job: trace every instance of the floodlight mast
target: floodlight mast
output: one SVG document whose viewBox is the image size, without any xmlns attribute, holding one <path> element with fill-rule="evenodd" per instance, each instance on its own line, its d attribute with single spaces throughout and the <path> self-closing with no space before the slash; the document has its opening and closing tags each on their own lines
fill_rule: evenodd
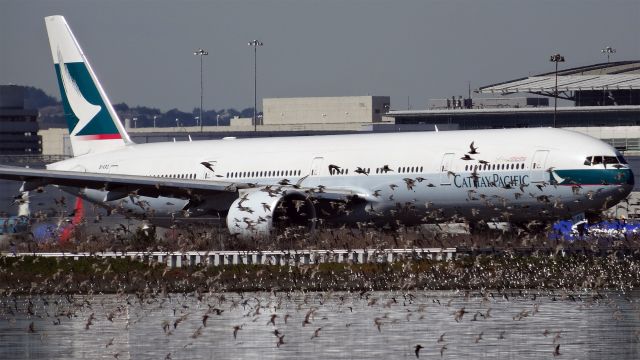
<svg viewBox="0 0 640 360">
<path fill-rule="evenodd" d="M 616 53 L 616 49 L 615 49 L 610 46 L 604 47 L 606 48 L 601 49 L 601 53 L 607 55 L 607 65 L 608 63 L 609 65 L 611 53 L 612 54 Z"/>
<path fill-rule="evenodd" d="M 248 43 L 248 47 L 249 46 L 253 47 L 254 51 L 254 100 L 253 117 L 254 131 L 257 132 L 257 120 L 256 116 L 257 108 L 257 47 L 264 46 L 262 42 L 258 40 L 253 40 Z"/>
<path fill-rule="evenodd" d="M 199 113 L 200 113 L 199 117 L 200 129 L 201 133 L 203 130 L 203 119 L 202 115 L 203 101 L 203 56 L 209 55 L 207 51 L 201 48 L 200 48 L 195 51 L 194 51 L 193 55 L 200 56 L 200 82 L 201 88 L 200 95 L 200 109 Z"/>
<path fill-rule="evenodd" d="M 565 60 L 564 56 L 563 56 L 558 53 L 557 53 L 550 56 L 550 61 L 555 63 L 555 77 L 554 100 L 554 107 L 553 126 L 555 129 L 556 125 L 557 109 L 558 87 L 558 63 L 561 62 L 565 62 Z"/>
</svg>

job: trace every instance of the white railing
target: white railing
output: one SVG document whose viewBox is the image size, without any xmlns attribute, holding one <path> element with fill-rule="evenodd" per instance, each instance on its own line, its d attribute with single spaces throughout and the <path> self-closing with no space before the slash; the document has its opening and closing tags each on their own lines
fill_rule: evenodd
<svg viewBox="0 0 640 360">
<path fill-rule="evenodd" d="M 272 265 L 289 265 L 293 266 L 323 263 L 390 263 L 409 260 L 451 260 L 455 258 L 456 248 L 414 248 L 412 249 L 396 249 L 374 250 L 363 249 L 349 250 L 308 250 L 268 251 L 191 251 L 179 253 L 173 252 L 128 252 L 66 253 L 62 252 L 50 253 L 4 253 L 0 255 L 10 257 L 33 256 L 59 258 L 72 258 L 76 260 L 87 257 L 106 258 L 125 258 L 142 261 L 149 263 L 163 263 L 170 267 L 194 266 L 198 265 L 207 266 L 238 265 L 242 264 L 249 265 L 253 264 Z"/>
</svg>

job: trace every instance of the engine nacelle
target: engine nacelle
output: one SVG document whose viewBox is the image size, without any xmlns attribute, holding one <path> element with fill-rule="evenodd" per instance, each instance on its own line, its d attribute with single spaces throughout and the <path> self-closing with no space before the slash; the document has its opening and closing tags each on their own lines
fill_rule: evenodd
<svg viewBox="0 0 640 360">
<path fill-rule="evenodd" d="M 277 194 L 263 190 L 264 188 L 248 189 L 240 192 L 240 197 L 234 201 L 229 210 L 226 220 L 229 231 L 233 235 L 245 238 L 267 237 L 272 235 L 274 228 L 284 226 L 305 226 L 312 232 L 315 228 L 316 211 L 313 203 L 301 192 L 294 190 L 287 190 Z"/>
</svg>

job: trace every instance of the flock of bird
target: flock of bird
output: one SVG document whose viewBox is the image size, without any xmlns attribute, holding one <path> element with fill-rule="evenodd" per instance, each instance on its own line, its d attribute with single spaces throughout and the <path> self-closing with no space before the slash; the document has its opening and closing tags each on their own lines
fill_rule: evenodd
<svg viewBox="0 0 640 360">
<path fill-rule="evenodd" d="M 216 357 L 235 357 L 257 348 L 261 355 L 281 350 L 284 358 L 330 356 L 331 351 L 339 351 L 348 358 L 395 357 L 462 358 L 498 350 L 516 357 L 529 353 L 525 358 L 580 357 L 590 349 L 577 346 L 593 337 L 599 326 L 609 329 L 619 327 L 613 339 L 622 344 L 629 339 L 635 343 L 625 345 L 632 349 L 639 343 L 640 299 L 636 293 L 563 289 L 549 290 L 458 290 L 450 292 L 425 291 L 412 289 L 335 291 L 279 291 L 274 288 L 256 292 L 230 292 L 200 289 L 178 293 L 168 293 L 157 287 L 150 287 L 132 294 L 123 290 L 109 296 L 94 292 L 74 295 L 61 293 L 46 294 L 35 291 L 27 295 L 7 292 L 0 297 L 0 331 L 7 334 L 21 330 L 44 346 L 56 346 L 57 331 L 94 345 L 75 356 L 104 357 L 135 357 L 132 348 L 141 347 L 147 357 L 170 359 L 220 352 Z M 578 327 L 585 326 L 584 316 L 601 321 L 589 334 Z M 144 331 L 145 345 L 125 334 Z M 558 316 L 565 316 L 564 322 L 558 322 Z"/>
<path fill-rule="evenodd" d="M 358 222 L 354 228 L 326 226 L 319 219 L 316 233 L 310 237 L 306 226 L 291 226 L 277 230 L 271 242 L 221 237 L 227 231 L 188 225 L 170 230 L 168 237 L 142 243 L 131 240 L 139 236 L 122 224 L 113 228 L 102 227 L 102 214 L 85 220 L 87 225 L 100 226 L 100 234 L 77 239 L 71 246 L 77 251 L 142 250 L 286 249 L 319 248 L 461 247 L 502 250 L 497 255 L 472 257 L 448 262 L 431 263 L 410 258 L 394 266 L 350 264 L 249 269 L 241 267 L 177 270 L 148 267 L 118 272 L 108 260 L 97 260 L 83 273 L 62 271 L 30 277 L 15 276 L 14 271 L 27 261 L 23 258 L 9 265 L 0 262 L 0 332 L 27 321 L 21 330 L 45 343 L 57 328 L 80 322 L 85 333 L 96 333 L 102 353 L 117 358 L 124 355 L 120 333 L 101 340 L 101 329 L 114 326 L 124 333 L 141 324 L 156 330 L 156 339 L 178 338 L 185 342 L 161 355 L 166 359 L 184 356 L 189 348 L 206 346 L 201 339 L 210 338 L 215 327 L 215 342 L 228 342 L 241 349 L 245 343 L 258 342 L 280 350 L 321 342 L 328 338 L 337 343 L 352 331 L 363 336 L 368 345 L 388 354 L 374 344 L 389 332 L 401 338 L 417 339 L 414 344 L 404 344 L 397 356 L 438 357 L 469 355 L 475 345 L 507 343 L 519 324 L 539 318 L 550 304 L 564 303 L 573 310 L 606 308 L 615 324 L 629 321 L 624 311 L 629 308 L 640 322 L 639 298 L 631 292 L 640 285 L 639 244 L 637 238 L 606 239 L 570 244 L 537 236 L 538 221 L 506 233 L 448 235 L 402 224 L 401 218 L 422 205 L 423 222 L 445 221 L 444 210 L 408 201 L 390 211 L 395 220 L 382 230 L 373 221 Z M 518 209 L 508 197 L 484 194 L 479 188 L 468 189 L 467 201 L 477 203 L 469 218 L 455 213 L 445 220 L 470 224 L 483 207 L 508 219 Z M 566 357 L 565 345 L 572 341 L 563 325 L 548 321 L 545 328 L 527 333 L 535 345 L 545 344 L 540 356 Z M 564 206 L 559 200 L 543 193 L 545 186 L 556 186 L 550 182 L 540 182 L 532 190 L 523 184 L 503 184 L 516 200 L 528 195 L 546 208 L 542 213 Z M 603 240 L 612 250 L 608 256 L 539 256 L 530 258 L 513 255 L 518 246 L 535 252 L 546 248 L 556 255 L 567 247 L 582 247 L 595 251 Z M 413 192 L 417 186 L 437 187 L 427 179 L 416 176 L 374 191 L 372 196 L 392 198 L 400 185 Z M 327 201 L 320 211 L 323 216 L 349 215 L 354 209 L 352 201 Z M 276 198 L 289 186 L 300 187 L 305 177 L 293 183 L 288 178 L 259 189 Z M 310 189 L 309 199 L 292 201 L 294 211 L 304 218 L 307 202 L 319 205 L 312 193 L 322 193 L 326 188 L 321 185 Z M 599 191 L 586 191 L 577 184 L 571 187 L 577 201 L 593 200 Z M 473 141 L 460 160 L 473 161 L 480 151 Z M 237 204 L 239 212 L 251 214 L 257 210 L 246 205 L 246 195 Z M 408 322 L 424 331 L 428 336 L 404 333 Z M 144 210 L 150 209 L 135 193 L 124 201 L 131 201 Z M 262 203 L 260 211 L 286 213 L 285 209 L 272 209 L 270 204 Z M 336 164 L 329 164 L 329 173 L 338 174 L 345 170 Z M 370 168 L 356 167 L 354 173 L 369 177 Z M 64 196 L 55 200 L 58 210 L 67 206 Z M 235 221 L 256 227 L 249 216 Z M 384 173 L 395 172 L 387 163 L 378 170 Z M 123 205 L 111 212 L 128 216 Z M 371 216 L 384 216 L 371 207 L 366 210 Z M 631 338 L 639 343 L 640 331 L 634 331 Z M 363 344 L 352 344 L 354 353 L 362 349 Z M 477 180 L 478 172 L 474 169 L 469 176 Z M 158 349 L 167 350 L 160 339 Z M 49 244 L 47 250 L 55 250 L 56 244 Z M 451 290 L 444 294 L 433 290 Z"/>
</svg>

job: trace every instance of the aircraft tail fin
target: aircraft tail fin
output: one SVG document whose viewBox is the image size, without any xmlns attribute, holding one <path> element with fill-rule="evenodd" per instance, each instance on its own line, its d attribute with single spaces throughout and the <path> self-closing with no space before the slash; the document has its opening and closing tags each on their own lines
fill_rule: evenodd
<svg viewBox="0 0 640 360">
<path fill-rule="evenodd" d="M 45 17 L 45 21 L 64 111 L 69 131 L 70 140 L 74 156 L 109 151 L 126 146 L 131 141 L 77 41 L 63 16 L 57 15 Z"/>
</svg>

